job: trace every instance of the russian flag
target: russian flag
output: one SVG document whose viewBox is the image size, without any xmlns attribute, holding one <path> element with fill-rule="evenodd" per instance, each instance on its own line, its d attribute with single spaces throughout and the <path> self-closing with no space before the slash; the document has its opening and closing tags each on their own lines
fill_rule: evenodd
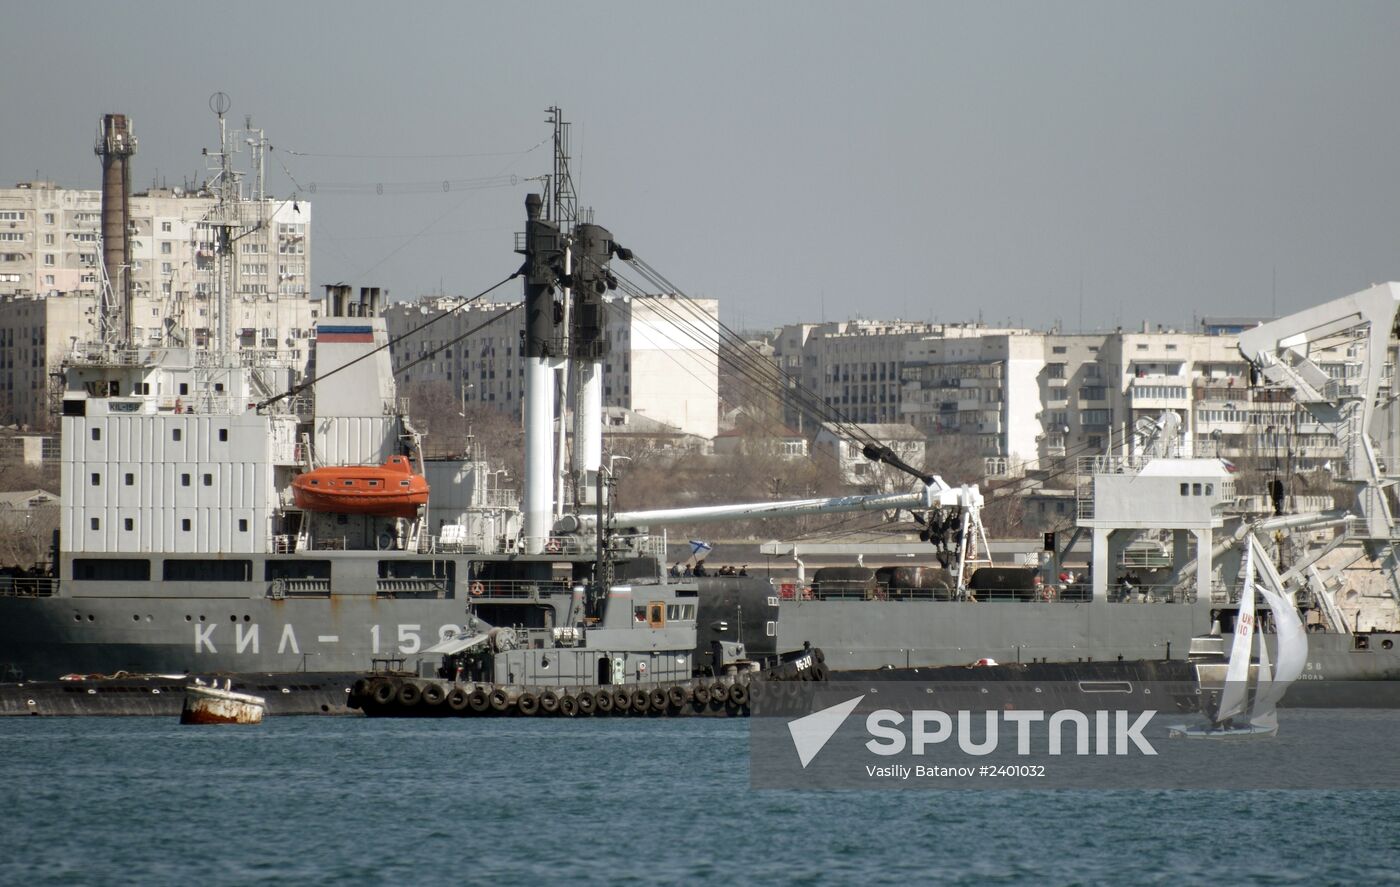
<svg viewBox="0 0 1400 887">
<path fill-rule="evenodd" d="M 372 343 L 373 339 L 371 327 L 367 325 L 359 326 L 323 326 L 317 327 L 317 341 L 323 343 Z"/>
</svg>

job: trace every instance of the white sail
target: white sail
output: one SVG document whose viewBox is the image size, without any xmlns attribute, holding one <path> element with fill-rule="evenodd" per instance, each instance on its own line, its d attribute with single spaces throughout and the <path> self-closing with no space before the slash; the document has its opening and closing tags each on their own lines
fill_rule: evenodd
<svg viewBox="0 0 1400 887">
<path fill-rule="evenodd" d="M 1225 684 L 1221 697 L 1220 706 L 1214 720 L 1219 723 L 1239 713 L 1245 709 L 1247 684 L 1255 623 L 1254 586 L 1255 569 L 1253 544 L 1246 547 L 1243 586 L 1240 597 L 1233 642 L 1227 668 Z"/>
<path fill-rule="evenodd" d="M 1266 689 L 1261 689 L 1257 695 L 1251 723 L 1260 726 L 1276 728 L 1275 708 L 1290 684 L 1300 676 L 1305 665 L 1308 648 L 1306 632 L 1296 608 L 1280 590 L 1279 579 L 1271 564 L 1264 560 L 1264 580 L 1258 587 L 1273 614 L 1276 643 L 1276 672 L 1273 680 Z"/>
<path fill-rule="evenodd" d="M 1271 672 L 1267 638 L 1264 632 L 1258 630 L 1256 634 L 1259 644 L 1259 660 L 1253 703 L 1249 720 L 1252 727 L 1274 731 L 1278 730 L 1275 709 L 1277 698 L 1274 694 L 1274 683 Z M 1269 600 L 1269 595 L 1265 588 L 1266 583 L 1261 583 L 1257 589 Z"/>
</svg>

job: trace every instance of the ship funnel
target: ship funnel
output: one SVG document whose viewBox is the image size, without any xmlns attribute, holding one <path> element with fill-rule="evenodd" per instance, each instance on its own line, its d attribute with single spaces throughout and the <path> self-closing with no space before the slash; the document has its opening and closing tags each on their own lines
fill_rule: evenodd
<svg viewBox="0 0 1400 887">
<path fill-rule="evenodd" d="M 136 153 L 137 145 L 129 118 L 123 114 L 107 114 L 102 117 L 94 150 L 100 158 L 103 171 L 101 199 L 101 227 L 103 243 L 103 261 L 106 283 L 99 298 L 99 335 L 104 345 L 123 346 L 130 342 L 131 289 L 130 210 L 130 157 Z"/>
</svg>

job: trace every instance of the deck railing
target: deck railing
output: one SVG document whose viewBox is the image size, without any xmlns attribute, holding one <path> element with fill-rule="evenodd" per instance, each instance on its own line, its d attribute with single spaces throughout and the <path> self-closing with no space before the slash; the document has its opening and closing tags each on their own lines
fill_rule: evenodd
<svg viewBox="0 0 1400 887">
<path fill-rule="evenodd" d="M 59 579 L 51 577 L 22 577 L 0 576 L 0 597 L 13 597 L 38 598 L 55 596 L 59 587 Z"/>
</svg>

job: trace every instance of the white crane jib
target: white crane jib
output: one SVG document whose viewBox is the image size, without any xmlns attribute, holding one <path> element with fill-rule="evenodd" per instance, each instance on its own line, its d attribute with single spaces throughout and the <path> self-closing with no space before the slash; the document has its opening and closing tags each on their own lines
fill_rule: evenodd
<svg viewBox="0 0 1400 887">
<path fill-rule="evenodd" d="M 935 475 L 922 489 L 901 493 L 875 494 L 750 503 L 620 512 L 614 515 L 613 521 L 618 526 L 644 526 L 751 518 L 779 517 L 864 511 L 923 510 L 939 507 L 958 507 L 971 510 L 981 509 L 983 497 L 976 485 L 952 487 Z M 590 516 L 581 514 L 581 520 L 587 521 Z"/>
<path fill-rule="evenodd" d="M 1338 479 L 1357 485 L 1358 507 L 1367 524 L 1367 539 L 1390 540 L 1393 523 L 1382 489 L 1391 481 L 1383 476 L 1370 435 L 1400 297 L 1400 283 L 1387 283 L 1263 324 L 1240 334 L 1240 352 L 1269 382 L 1293 389 L 1295 401 L 1335 434 L 1344 455 Z M 1354 379 L 1335 379 L 1316 363 L 1312 351 L 1320 342 L 1345 339 L 1344 354 L 1358 365 L 1359 371 Z"/>
<path fill-rule="evenodd" d="M 1390 581 L 1392 593 L 1400 599 L 1400 560 L 1395 549 L 1396 529 L 1384 488 L 1393 483 L 1397 452 L 1388 452 L 1385 468 L 1377 457 L 1372 431 L 1383 431 L 1388 451 L 1395 443 L 1394 429 L 1379 429 L 1375 421 L 1390 344 L 1400 303 L 1400 284 L 1390 282 L 1268 322 L 1240 334 L 1239 351 L 1271 383 L 1293 389 L 1295 401 L 1334 433 L 1342 451 L 1342 464 L 1334 476 L 1356 488 L 1355 511 L 1359 518 L 1346 521 L 1346 537 L 1363 542 L 1371 557 L 1384 557 L 1382 569 Z M 1314 352 L 1327 346 L 1334 355 L 1339 352 L 1359 369 L 1354 376 L 1335 377 L 1318 365 Z M 1390 419 L 1394 419 L 1394 391 L 1385 407 Z"/>
</svg>

